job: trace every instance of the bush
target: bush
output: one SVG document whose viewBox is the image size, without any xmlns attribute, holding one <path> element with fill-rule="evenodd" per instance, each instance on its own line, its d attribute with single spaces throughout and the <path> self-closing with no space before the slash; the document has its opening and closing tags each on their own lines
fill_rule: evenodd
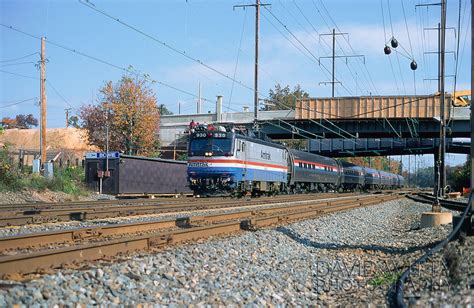
<svg viewBox="0 0 474 308">
<path fill-rule="evenodd" d="M 37 174 L 32 174 L 32 168 L 28 167 L 24 167 L 21 171 L 17 165 L 13 164 L 8 154 L 8 147 L 4 146 L 0 151 L 0 191 L 18 191 L 22 189 L 28 188 L 40 191 L 48 189 L 52 191 L 59 191 L 77 196 L 86 194 L 86 189 L 83 184 L 84 180 L 84 172 L 82 168 L 70 167 L 63 169 L 56 169 L 54 172 L 54 177 L 50 179 Z"/>
<path fill-rule="evenodd" d="M 8 145 L 4 145 L 0 151 L 0 190 L 9 190 L 9 188 L 13 190 L 17 190 L 21 188 L 21 184 L 19 180 L 19 171 L 17 167 L 12 163 L 10 158 L 8 154 Z"/>
</svg>

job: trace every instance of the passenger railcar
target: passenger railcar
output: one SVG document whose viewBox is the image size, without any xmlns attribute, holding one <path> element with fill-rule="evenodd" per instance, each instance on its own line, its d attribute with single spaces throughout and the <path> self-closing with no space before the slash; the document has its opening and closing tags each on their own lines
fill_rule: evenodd
<svg viewBox="0 0 474 308">
<path fill-rule="evenodd" d="M 359 191 L 363 190 L 365 183 L 365 177 L 364 168 L 360 166 L 349 163 L 341 160 L 342 170 L 342 178 L 341 182 L 343 190 L 348 191 Z"/>
<path fill-rule="evenodd" d="M 289 150 L 290 164 L 290 180 L 289 184 L 293 191 L 297 192 L 308 191 L 323 191 L 334 190 L 338 188 L 340 184 L 340 170 L 341 172 L 340 164 L 337 160 L 318 155 L 291 149 Z"/>
<path fill-rule="evenodd" d="M 372 190 L 379 189 L 381 186 L 381 182 L 380 175 L 378 170 L 366 167 L 364 167 L 364 176 L 365 180 L 364 187 L 367 190 Z"/>
</svg>

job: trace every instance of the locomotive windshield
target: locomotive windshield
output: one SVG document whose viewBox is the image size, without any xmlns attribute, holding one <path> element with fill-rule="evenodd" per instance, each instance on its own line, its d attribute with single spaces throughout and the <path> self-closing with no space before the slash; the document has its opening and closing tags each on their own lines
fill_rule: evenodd
<svg viewBox="0 0 474 308">
<path fill-rule="evenodd" d="M 215 138 L 209 137 L 201 138 L 195 137 L 191 139 L 189 147 L 189 156 L 206 156 L 206 153 L 212 153 L 212 156 L 228 156 L 232 155 L 232 138 Z"/>
</svg>

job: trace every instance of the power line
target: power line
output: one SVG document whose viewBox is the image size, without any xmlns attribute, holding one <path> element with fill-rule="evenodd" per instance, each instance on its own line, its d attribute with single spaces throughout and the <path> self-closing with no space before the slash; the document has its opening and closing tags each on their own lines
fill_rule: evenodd
<svg viewBox="0 0 474 308">
<path fill-rule="evenodd" d="M 128 73 L 134 75 L 138 76 L 139 74 L 131 69 L 125 68 L 114 64 L 96 57 L 92 56 L 80 51 L 60 44 L 49 40 L 47 42 L 52 45 L 57 47 L 71 52 L 101 63 L 110 66 Z M 166 83 L 150 78 L 147 74 L 142 74 L 141 77 L 151 82 L 155 82 L 163 86 L 174 90 L 191 96 L 197 98 L 197 95 L 182 89 L 176 87 Z M 38 40 L 41 40 L 41 38 L 37 36 L 18 29 L 12 26 L 9 26 L 4 24 L 0 24 L 2 26 L 6 28 L 23 34 Z M 212 103 L 213 101 L 205 98 L 201 98 L 204 100 Z M 5 72 L 15 75 L 21 75 L 8 72 Z M 25 76 L 21 77 L 29 78 Z"/>
<path fill-rule="evenodd" d="M 53 90 L 71 109 L 77 109 L 75 108 L 65 99 L 63 95 L 62 96 L 60 92 L 59 94 L 59 92 L 49 80 L 47 80 L 47 82 Z"/>
<path fill-rule="evenodd" d="M 0 72 L 7 74 L 14 75 L 16 76 L 30 79 L 39 80 L 39 78 L 37 77 L 28 76 L 16 73 L 3 70 L 0 69 Z"/>
<path fill-rule="evenodd" d="M 37 97 L 32 97 L 34 98 L 31 98 L 23 100 L 13 103 L 3 106 L 0 106 L 0 108 L 5 108 L 20 104 L 22 104 L 22 103 L 34 100 L 37 100 Z"/>
<path fill-rule="evenodd" d="M 154 41 L 158 43 L 164 47 L 174 52 L 179 54 L 188 59 L 199 64 L 212 71 L 250 90 L 254 91 L 254 89 L 240 81 L 236 80 L 228 75 L 209 65 L 200 60 L 189 55 L 185 51 L 181 51 L 169 44 L 131 25 L 126 23 L 118 18 L 115 17 L 102 10 L 99 9 L 89 3 L 84 2 L 83 0 L 79 0 L 80 3 L 93 10 L 101 14 L 114 21 L 119 23 L 128 28 Z"/>
<path fill-rule="evenodd" d="M 364 62 L 360 61 L 356 61 L 356 62 L 363 73 L 364 78 L 369 86 L 369 87 L 366 88 L 369 89 L 371 85 L 376 95 L 379 95 L 378 89 L 376 87 L 369 70 L 368 71 L 367 64 Z M 323 9 L 324 9 L 329 18 L 339 32 L 342 32 L 338 25 L 337 24 L 332 17 L 322 0 L 319 0 Z M 343 37 L 345 40 L 350 49 L 351 49 L 352 53 L 356 53 L 356 52 L 353 47 L 348 38 L 344 37 Z M 322 16 L 321 12 L 320 11 L 317 7 L 314 1 L 315 0 L 312 0 L 313 5 L 315 6 L 319 14 Z M 338 44 L 340 50 L 345 54 L 344 52 L 345 52 L 343 48 Z M 328 24 L 328 27 L 330 30 L 331 26 L 330 28 Z M 326 24 L 328 23 L 324 20 Z"/>
<path fill-rule="evenodd" d="M 233 78 L 235 80 L 237 69 L 241 52 L 241 48 L 243 39 L 247 14 L 247 10 L 244 10 L 245 12 L 243 21 L 242 26 L 241 34 L 239 44 L 238 51 L 236 59 L 236 62 L 234 67 Z M 229 110 L 232 99 L 235 81 L 232 81 L 228 104 L 227 106 L 227 110 Z"/>
<path fill-rule="evenodd" d="M 307 48 L 305 44 L 303 44 L 301 40 L 297 38 L 297 37 L 276 15 L 271 12 L 268 8 L 264 7 L 271 16 L 295 39 L 303 48 L 303 49 L 307 51 L 315 61 L 317 61 L 319 65 L 325 69 L 330 75 L 330 70 L 319 62 L 317 57 Z M 344 89 L 348 92 L 349 96 L 351 93 L 347 87 L 345 87 L 342 83 L 342 88 Z M 334 81 L 340 82 L 336 77 Z"/>
<path fill-rule="evenodd" d="M 0 61 L 0 63 L 15 61 L 23 59 L 40 53 L 36 52 L 35 52 L 21 57 L 5 60 Z"/>
<path fill-rule="evenodd" d="M 13 66 L 27 64 L 36 64 L 36 62 L 28 61 L 30 62 L 22 62 L 16 63 L 4 64 L 0 64 L 0 67 Z"/>
</svg>

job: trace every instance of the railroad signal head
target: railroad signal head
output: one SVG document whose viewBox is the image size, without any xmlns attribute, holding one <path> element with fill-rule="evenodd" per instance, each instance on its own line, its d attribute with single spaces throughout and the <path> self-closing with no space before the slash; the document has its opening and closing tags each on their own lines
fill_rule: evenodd
<svg viewBox="0 0 474 308">
<path fill-rule="evenodd" d="M 391 49 L 387 44 L 384 48 L 384 52 L 387 56 L 388 55 L 391 53 Z"/>
</svg>

